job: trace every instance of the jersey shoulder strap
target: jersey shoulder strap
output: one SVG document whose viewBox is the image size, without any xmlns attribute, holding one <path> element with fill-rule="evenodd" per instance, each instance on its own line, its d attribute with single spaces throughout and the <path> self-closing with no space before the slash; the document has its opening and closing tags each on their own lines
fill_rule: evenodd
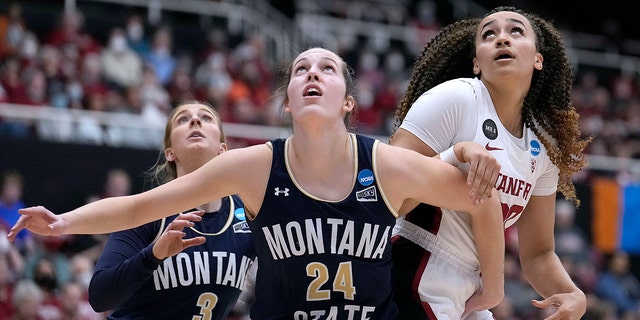
<svg viewBox="0 0 640 320">
<path fill-rule="evenodd" d="M 166 217 L 163 217 L 160 222 L 160 227 L 156 236 L 151 243 L 155 243 L 159 238 L 162 234 L 165 228 L 166 222 Z"/>
</svg>

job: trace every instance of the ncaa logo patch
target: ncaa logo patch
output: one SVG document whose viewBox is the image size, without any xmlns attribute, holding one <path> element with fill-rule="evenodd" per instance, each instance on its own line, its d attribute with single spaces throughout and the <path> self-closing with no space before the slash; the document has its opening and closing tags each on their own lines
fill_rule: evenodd
<svg viewBox="0 0 640 320">
<path fill-rule="evenodd" d="M 374 176 L 371 170 L 367 169 L 366 169 L 359 171 L 358 178 L 358 182 L 363 186 L 368 186 L 374 183 Z"/>
<path fill-rule="evenodd" d="M 530 145 L 531 155 L 536 156 L 538 156 L 539 155 L 541 151 L 541 147 L 539 142 L 536 140 L 532 140 L 530 143 Z"/>
<path fill-rule="evenodd" d="M 244 208 L 236 208 L 234 211 L 234 215 L 237 219 L 242 220 L 246 220 L 246 217 Z"/>
</svg>

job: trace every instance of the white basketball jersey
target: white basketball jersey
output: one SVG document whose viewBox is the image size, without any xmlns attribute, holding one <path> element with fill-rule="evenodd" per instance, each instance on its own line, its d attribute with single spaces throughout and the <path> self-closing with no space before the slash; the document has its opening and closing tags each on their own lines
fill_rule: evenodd
<svg viewBox="0 0 640 320">
<path fill-rule="evenodd" d="M 460 141 L 474 141 L 487 149 L 501 165 L 500 175 L 495 186 L 500 193 L 505 229 L 514 224 L 520 216 L 531 196 L 544 196 L 556 193 L 559 169 L 549 160 L 546 149 L 534 132 L 528 128 L 523 128 L 523 138 L 515 138 L 500 122 L 488 91 L 482 82 L 478 79 L 465 78 L 448 81 L 423 94 L 414 104 L 400 127 L 414 134 L 438 153 Z M 448 250 L 453 250 L 458 255 L 477 260 L 477 253 L 472 235 L 470 218 L 467 213 L 442 209 L 443 213 L 436 235 L 438 246 L 443 246 Z M 463 164 L 461 168 L 467 172 L 469 164 Z"/>
</svg>

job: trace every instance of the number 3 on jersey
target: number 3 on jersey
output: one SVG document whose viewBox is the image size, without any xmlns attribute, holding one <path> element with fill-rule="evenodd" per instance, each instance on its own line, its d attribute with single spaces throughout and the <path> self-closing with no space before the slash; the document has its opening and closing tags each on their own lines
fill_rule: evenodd
<svg viewBox="0 0 640 320">
<path fill-rule="evenodd" d="M 218 302 L 218 298 L 216 294 L 209 292 L 205 292 L 200 295 L 196 304 L 200 309 L 200 315 L 194 315 L 191 320 L 209 320 L 213 318 L 212 315 L 213 310 Z"/>
<path fill-rule="evenodd" d="M 307 289 L 307 301 L 314 301 L 327 300 L 331 299 L 331 290 L 321 288 L 324 284 L 330 281 L 329 269 L 322 263 L 318 262 L 314 262 L 307 265 L 307 276 L 314 278 L 309 285 Z M 354 300 L 356 289 L 353 284 L 353 280 L 351 262 L 344 262 L 340 264 L 333 280 L 333 286 L 332 291 L 337 292 L 342 292 L 346 300 Z"/>
</svg>

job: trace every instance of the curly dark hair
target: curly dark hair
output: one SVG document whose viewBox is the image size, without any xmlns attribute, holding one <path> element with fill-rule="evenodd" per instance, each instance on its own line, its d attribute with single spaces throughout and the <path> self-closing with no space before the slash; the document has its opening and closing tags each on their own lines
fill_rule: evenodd
<svg viewBox="0 0 640 320">
<path fill-rule="evenodd" d="M 533 130 L 547 149 L 550 159 L 560 169 L 558 189 L 566 198 L 579 204 L 571 176 L 587 165 L 586 155 L 582 153 L 592 138 L 583 138 L 579 129 L 579 116 L 572 104 L 571 93 L 574 77 L 567 55 L 562 37 L 556 28 L 548 21 L 534 14 L 527 13 L 514 7 L 500 6 L 487 13 L 485 17 L 496 12 L 511 11 L 520 14 L 529 20 L 537 37 L 537 49 L 544 58 L 544 69 L 534 70 L 531 86 L 524 100 L 522 108 L 522 116 L 525 126 Z M 473 77 L 473 58 L 475 54 L 475 33 L 482 18 L 475 17 L 457 21 L 446 26 L 426 45 L 415 62 L 413 72 L 408 86 L 395 115 L 392 138 L 412 105 L 424 92 L 443 82 L 456 78 Z"/>
</svg>

